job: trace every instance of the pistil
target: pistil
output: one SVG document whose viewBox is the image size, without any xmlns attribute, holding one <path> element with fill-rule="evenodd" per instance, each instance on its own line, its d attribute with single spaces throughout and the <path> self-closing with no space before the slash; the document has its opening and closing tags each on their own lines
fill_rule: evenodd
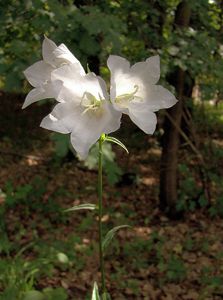
<svg viewBox="0 0 223 300">
<path fill-rule="evenodd" d="M 124 107 L 128 107 L 128 103 L 132 101 L 137 100 L 142 101 L 142 98 L 138 96 L 136 96 L 137 91 L 138 93 L 139 87 L 138 85 L 134 85 L 134 89 L 132 93 L 128 93 L 122 94 L 116 97 L 115 102 L 121 106 Z"/>
</svg>

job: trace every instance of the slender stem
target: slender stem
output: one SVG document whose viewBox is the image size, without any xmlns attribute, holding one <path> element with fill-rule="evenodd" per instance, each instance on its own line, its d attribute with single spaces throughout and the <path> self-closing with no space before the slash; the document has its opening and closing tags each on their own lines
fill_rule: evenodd
<svg viewBox="0 0 223 300">
<path fill-rule="evenodd" d="M 102 144 L 103 142 L 102 135 L 99 140 L 99 150 L 98 169 L 98 216 L 99 242 L 99 249 L 100 269 L 101 275 L 102 289 L 102 293 L 106 293 L 105 279 L 104 262 L 104 258 L 102 244 Z"/>
</svg>

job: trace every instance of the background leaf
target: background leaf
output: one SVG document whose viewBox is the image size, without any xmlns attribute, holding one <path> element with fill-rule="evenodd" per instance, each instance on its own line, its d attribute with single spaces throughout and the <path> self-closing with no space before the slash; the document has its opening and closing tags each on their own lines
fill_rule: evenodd
<svg viewBox="0 0 223 300">
<path fill-rule="evenodd" d="M 92 296 L 91 300 L 100 300 L 100 297 L 97 284 L 95 281 L 93 290 L 92 294 Z"/>
<path fill-rule="evenodd" d="M 105 237 L 102 243 L 103 251 L 105 251 L 108 246 L 113 238 L 117 231 L 123 228 L 125 228 L 130 227 L 128 228 L 132 227 L 128 225 L 122 225 L 115 227 L 108 232 Z"/>
</svg>

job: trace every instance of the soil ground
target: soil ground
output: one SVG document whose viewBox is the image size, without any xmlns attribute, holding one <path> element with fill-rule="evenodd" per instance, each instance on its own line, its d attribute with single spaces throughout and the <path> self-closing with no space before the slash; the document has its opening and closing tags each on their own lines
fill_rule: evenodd
<svg viewBox="0 0 223 300">
<path fill-rule="evenodd" d="M 40 121 L 51 110 L 49 105 L 35 105 L 23 111 L 20 109 L 24 98 L 2 97 L 0 111 L 0 137 L 0 185 L 2 192 L 0 198 L 0 207 L 5 207 L 4 216 L 5 232 L 9 243 L 0 247 L 1 262 L 9 258 L 14 262 L 19 251 L 23 249 L 20 256 L 23 261 L 38 265 L 39 270 L 32 287 L 39 290 L 49 287 L 57 288 L 62 286 L 71 300 L 83 300 L 89 297 L 94 281 L 101 282 L 98 267 L 97 230 L 97 219 L 93 212 L 83 211 L 64 214 L 63 209 L 82 203 L 97 203 L 97 172 L 88 169 L 75 158 L 69 157 L 59 162 L 55 157 L 53 143 L 50 137 L 51 133 L 39 127 Z M 129 224 L 133 228 L 120 230 L 108 250 L 106 257 L 106 277 L 108 289 L 113 299 L 118 300 L 128 299 L 163 300 L 194 300 L 223 299 L 223 222 L 219 216 L 210 217 L 204 209 L 193 210 L 185 213 L 182 219 L 173 221 L 167 218 L 158 208 L 160 148 L 156 136 L 146 136 L 125 119 L 121 130 L 117 134 L 130 151 L 129 156 L 119 147 L 113 147 L 116 154 L 116 160 L 124 175 L 116 186 L 109 185 L 105 176 L 104 181 L 104 227 L 105 231 L 122 224 Z M 0 290 L 6 287 L 0 282 Z M 222 148 L 221 140 L 217 137 L 218 142 Z M 26 269 L 20 275 L 25 276 Z M 3 283 L 4 278 L 0 277 Z"/>
</svg>

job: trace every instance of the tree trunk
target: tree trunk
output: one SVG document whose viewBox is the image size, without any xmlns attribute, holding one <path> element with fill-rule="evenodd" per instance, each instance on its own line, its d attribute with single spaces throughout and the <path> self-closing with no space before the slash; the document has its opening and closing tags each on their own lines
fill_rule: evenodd
<svg viewBox="0 0 223 300">
<path fill-rule="evenodd" d="M 161 168 L 160 173 L 160 208 L 166 212 L 167 212 L 169 216 L 173 218 L 177 218 L 179 214 L 176 209 L 177 197 L 178 199 L 177 190 L 177 175 L 178 159 L 178 155 L 180 140 L 179 132 L 177 128 L 171 122 L 166 115 L 164 122 L 164 133 L 162 143 Z M 178 102 L 174 107 L 168 110 L 168 113 L 175 122 L 177 126 L 181 128 L 181 122 L 183 110 L 183 101 L 185 94 L 185 78 L 187 75 L 182 69 L 178 68 L 174 71 L 171 77 L 174 78 L 174 85 L 176 89 L 177 96 Z M 177 8 L 175 16 L 174 28 L 185 27 L 189 26 L 190 16 L 191 10 L 188 1 L 181 1 Z"/>
</svg>

